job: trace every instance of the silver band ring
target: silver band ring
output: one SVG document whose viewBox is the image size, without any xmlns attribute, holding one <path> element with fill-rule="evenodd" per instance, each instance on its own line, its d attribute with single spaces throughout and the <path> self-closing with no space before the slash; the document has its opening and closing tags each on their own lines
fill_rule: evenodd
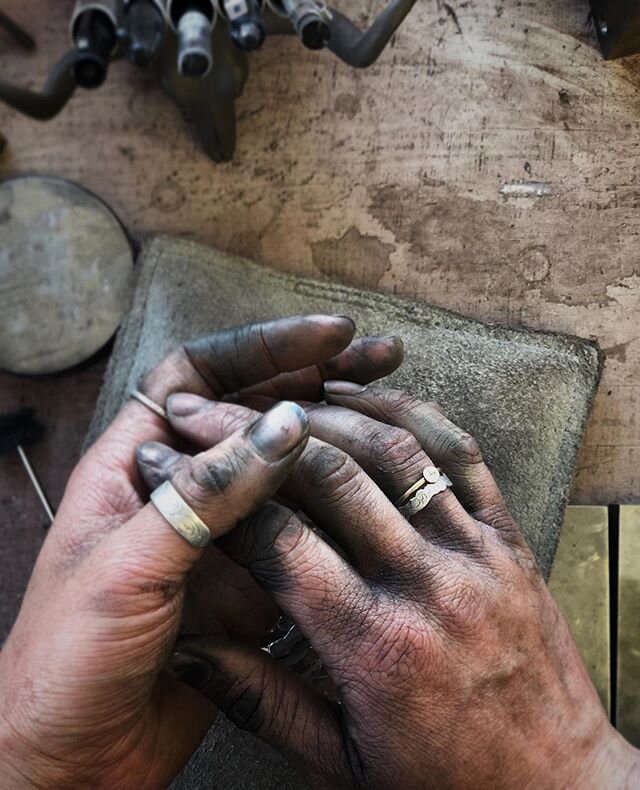
<svg viewBox="0 0 640 790">
<path fill-rule="evenodd" d="M 211 542 L 211 533 L 208 527 L 184 500 L 168 480 L 151 494 L 151 500 L 156 508 L 163 517 L 188 543 L 197 548 L 204 548 Z"/>
<path fill-rule="evenodd" d="M 449 478 L 434 466 L 429 466 L 424 469 L 422 478 L 418 481 L 396 502 L 396 506 L 401 514 L 408 518 L 419 512 L 428 506 L 433 497 L 451 487 L 452 484 Z"/>
<path fill-rule="evenodd" d="M 134 390 L 130 393 L 130 397 L 136 400 L 157 415 L 166 420 L 168 420 L 168 416 L 166 410 L 161 406 L 138 390 Z"/>
</svg>

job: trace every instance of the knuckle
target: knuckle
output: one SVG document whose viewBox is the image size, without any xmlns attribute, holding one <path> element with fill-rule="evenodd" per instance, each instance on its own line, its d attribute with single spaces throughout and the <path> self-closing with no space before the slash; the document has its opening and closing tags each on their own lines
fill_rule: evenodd
<svg viewBox="0 0 640 790">
<path fill-rule="evenodd" d="M 454 635 L 463 637 L 476 635 L 485 625 L 486 603 L 485 596 L 478 586 L 463 572 L 449 578 L 434 601 L 436 615 L 448 631 Z"/>
<path fill-rule="evenodd" d="M 210 458 L 204 453 L 193 458 L 186 472 L 179 481 L 186 487 L 185 493 L 195 500 L 196 502 L 227 494 L 244 469 L 250 456 L 248 448 L 235 448 L 233 452 L 229 452 L 222 456 Z"/>
<path fill-rule="evenodd" d="M 372 661 L 372 673 L 384 678 L 410 679 L 420 672 L 428 654 L 428 644 L 427 631 L 414 614 L 401 616 L 397 612 L 393 612 L 393 616 L 383 620 L 384 630 L 372 645 L 371 655 Z"/>
<path fill-rule="evenodd" d="M 516 533 L 511 533 L 506 536 L 504 540 L 507 545 L 511 550 L 516 561 L 529 578 L 537 581 L 542 579 L 542 571 L 534 554 L 528 545 L 521 532 L 516 527 Z"/>
<path fill-rule="evenodd" d="M 425 453 L 415 436 L 407 430 L 392 428 L 386 430 L 375 450 L 378 462 L 383 472 L 392 472 L 396 475 L 413 471 L 416 465 L 425 466 Z"/>
<path fill-rule="evenodd" d="M 265 707 L 262 703 L 262 695 L 248 682 L 238 682 L 230 685 L 223 701 L 223 707 L 228 718 L 240 729 L 248 732 L 257 733 L 268 727 Z"/>
<path fill-rule="evenodd" d="M 93 583 L 93 590 L 87 601 L 87 609 L 100 615 L 141 616 L 150 612 L 173 613 L 180 609 L 184 587 L 184 576 L 156 575 L 149 571 L 144 562 L 129 562 L 126 557 L 115 557 L 103 570 L 98 581 Z"/>
<path fill-rule="evenodd" d="M 333 577 L 325 580 L 324 589 L 318 589 L 314 595 L 309 597 L 307 604 L 312 612 L 324 617 L 331 606 L 331 628 L 318 635 L 314 646 L 326 657 L 325 665 L 348 666 L 353 661 L 355 667 L 359 668 L 359 658 L 362 654 L 361 645 L 368 644 L 371 628 L 376 625 L 372 612 L 378 611 L 375 599 L 366 585 L 355 584 L 350 580 Z M 352 644 L 354 648 L 347 657 L 344 653 L 343 644 Z M 341 601 L 339 606 L 333 605 L 336 600 Z M 331 587 L 330 593 L 327 586 Z"/>
<path fill-rule="evenodd" d="M 472 513 L 472 516 L 478 521 L 491 527 L 502 534 L 505 538 L 510 540 L 521 535 L 520 531 L 504 502 L 500 501 L 491 501 Z"/>
<path fill-rule="evenodd" d="M 276 503 L 268 503 L 259 510 L 250 520 L 250 537 L 256 557 L 267 559 L 277 556 L 279 557 L 295 555 L 300 549 L 305 535 L 305 528 L 295 514 L 287 508 Z"/>
<path fill-rule="evenodd" d="M 421 402 L 417 397 L 401 390 L 384 390 L 381 394 L 383 400 L 386 405 L 387 410 L 392 414 L 397 415 L 403 415 L 419 406 Z"/>
<path fill-rule="evenodd" d="M 313 567 L 312 556 L 313 533 L 288 509 L 275 503 L 269 503 L 261 508 L 247 523 L 246 528 L 241 530 L 244 545 L 243 549 L 248 561 L 248 568 L 252 575 L 273 590 L 284 591 L 288 585 L 289 574 L 288 569 L 294 567 L 298 573 L 302 573 L 307 562 Z"/>
<path fill-rule="evenodd" d="M 241 664 L 234 666 L 229 663 L 228 657 L 217 660 L 215 656 L 210 656 L 200 662 L 190 659 L 189 664 L 191 669 L 198 668 L 203 680 L 199 684 L 203 693 L 216 702 L 234 724 L 241 729 L 255 733 L 260 731 L 269 724 L 269 706 L 265 706 L 265 695 L 269 690 L 269 672 L 265 666 L 248 667 Z"/>
<path fill-rule="evenodd" d="M 444 431 L 441 438 L 442 448 L 443 453 L 454 463 L 461 466 L 477 465 L 483 462 L 483 457 L 477 440 L 468 433 L 455 429 Z"/>
<path fill-rule="evenodd" d="M 257 413 L 247 410 L 240 411 L 234 408 L 224 413 L 220 419 L 220 433 L 222 437 L 227 437 L 246 427 L 252 420 L 259 416 Z"/>
<path fill-rule="evenodd" d="M 431 629 L 428 623 L 416 608 L 384 600 L 364 617 L 367 627 L 358 640 L 362 647 L 354 653 L 353 661 L 359 677 L 351 679 L 358 685 L 365 679 L 366 695 L 370 694 L 371 684 L 377 688 L 392 689 L 394 696 L 402 696 L 404 690 L 410 694 L 416 677 L 423 673 L 425 666 L 431 659 Z"/>
<path fill-rule="evenodd" d="M 500 545 L 506 548 L 510 560 L 515 560 L 519 566 L 536 576 L 540 575 L 540 570 L 536 559 L 524 535 L 503 501 L 499 501 L 486 506 L 472 516 L 480 523 L 488 526 Z"/>
<path fill-rule="evenodd" d="M 319 494 L 323 499 L 336 503 L 344 499 L 350 498 L 357 489 L 361 475 L 361 469 L 354 460 L 344 452 L 329 445 L 316 445 L 307 449 L 304 458 L 304 469 L 303 473 L 305 486 Z"/>
</svg>

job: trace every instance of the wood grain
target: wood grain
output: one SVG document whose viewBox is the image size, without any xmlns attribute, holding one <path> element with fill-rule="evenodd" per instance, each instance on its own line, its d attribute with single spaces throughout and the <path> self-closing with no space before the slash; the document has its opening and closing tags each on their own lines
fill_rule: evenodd
<svg viewBox="0 0 640 790">
<path fill-rule="evenodd" d="M 607 712 L 611 706 L 609 561 L 608 538 L 608 508 L 602 507 L 576 506 L 567 509 L 559 544 L 549 584 L 552 594 L 569 623 L 582 657 Z"/>
<path fill-rule="evenodd" d="M 589 19 L 587 0 L 538 0 L 534 3 L 422 0 L 375 68 L 356 73 L 326 53 L 306 53 L 295 40 L 274 39 L 252 59 L 253 73 L 239 107 L 239 145 L 235 162 L 221 167 L 206 160 L 181 116 L 149 75 L 117 62 L 104 89 L 78 94 L 58 120 L 42 125 L 0 108 L 0 127 L 9 140 L 0 174 L 33 171 L 53 173 L 80 181 L 108 201 L 135 233 L 169 232 L 186 235 L 289 271 L 377 288 L 429 301 L 480 319 L 596 337 L 608 354 L 604 377 L 576 474 L 572 500 L 579 503 L 627 502 L 637 498 L 640 487 L 640 339 L 637 318 L 640 305 L 639 232 L 640 59 L 602 61 Z M 70 0 L 60 0 L 53 15 L 44 0 L 10 0 L 2 7 L 31 29 L 41 46 L 37 56 L 24 55 L 2 38 L 0 68 L 3 77 L 41 86 L 48 66 L 64 49 Z M 500 193 L 504 185 L 522 180 L 540 182 L 550 194 L 534 198 Z M 362 19 L 380 9 L 383 0 L 358 0 L 348 5 Z"/>
<path fill-rule="evenodd" d="M 640 747 L 640 643 L 638 623 L 640 622 L 640 506 L 628 506 L 620 508 L 618 608 L 618 645 L 617 724 L 621 733 L 634 745 Z"/>
</svg>

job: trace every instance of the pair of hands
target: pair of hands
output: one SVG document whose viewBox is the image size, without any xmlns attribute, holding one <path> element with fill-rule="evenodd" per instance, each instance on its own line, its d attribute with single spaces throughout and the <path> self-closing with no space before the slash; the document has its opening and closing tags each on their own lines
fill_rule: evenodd
<svg viewBox="0 0 640 790">
<path fill-rule="evenodd" d="M 393 371 L 402 361 L 402 345 L 395 339 L 367 338 L 355 341 L 350 319 L 322 316 L 291 319 L 219 333 L 181 348 L 149 376 L 142 390 L 155 401 L 167 404 L 170 426 L 137 402 L 130 402 L 76 468 L 33 574 L 20 615 L 0 658 L 0 756 L 4 788 L 59 787 L 157 788 L 167 786 L 197 746 L 221 709 L 240 726 L 251 730 L 300 761 L 313 781 L 337 787 L 579 787 L 634 786 L 640 778 L 637 754 L 611 729 L 568 631 L 473 440 L 449 422 L 438 408 L 399 392 L 362 386 Z M 281 608 L 293 617 L 310 640 L 339 691 L 336 705 L 257 648 Z M 148 490 L 168 479 L 210 527 L 217 541 L 203 552 L 187 544 L 147 502 Z M 443 468 L 454 484 L 408 522 L 392 504 L 432 463 Z M 295 513 L 305 513 L 342 550 L 338 553 Z M 203 451 L 191 457 L 168 446 L 176 438 Z M 203 635 L 175 643 L 182 621 L 187 632 Z"/>
</svg>

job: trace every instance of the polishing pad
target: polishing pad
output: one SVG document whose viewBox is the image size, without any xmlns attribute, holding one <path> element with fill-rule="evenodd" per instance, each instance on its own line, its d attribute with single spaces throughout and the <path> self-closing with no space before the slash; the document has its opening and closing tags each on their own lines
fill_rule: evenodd
<svg viewBox="0 0 640 790">
<path fill-rule="evenodd" d="M 130 301 L 133 261 L 132 247 L 121 224 L 109 208 L 92 194 L 74 184 L 60 179 L 34 176 L 7 180 L 0 184 L 0 368 L 22 374 L 45 374 L 59 372 L 86 360 L 102 347 L 114 334 Z"/>
<path fill-rule="evenodd" d="M 568 336 L 486 325 L 425 304 L 281 274 L 237 258 L 181 240 L 158 238 L 149 243 L 141 255 L 135 299 L 118 338 L 89 438 L 96 438 L 147 372 L 182 341 L 221 328 L 295 314 L 323 313 L 349 315 L 355 319 L 360 334 L 399 335 L 405 343 L 406 363 L 388 381 L 427 400 L 437 400 L 452 420 L 476 437 L 545 575 L 549 575 L 581 439 L 600 373 L 601 357 L 595 344 Z M 223 787 L 229 790 L 263 790 L 307 787 L 304 781 L 271 749 L 248 734 L 236 731 L 222 716 L 174 787 L 179 789 Z"/>
</svg>

